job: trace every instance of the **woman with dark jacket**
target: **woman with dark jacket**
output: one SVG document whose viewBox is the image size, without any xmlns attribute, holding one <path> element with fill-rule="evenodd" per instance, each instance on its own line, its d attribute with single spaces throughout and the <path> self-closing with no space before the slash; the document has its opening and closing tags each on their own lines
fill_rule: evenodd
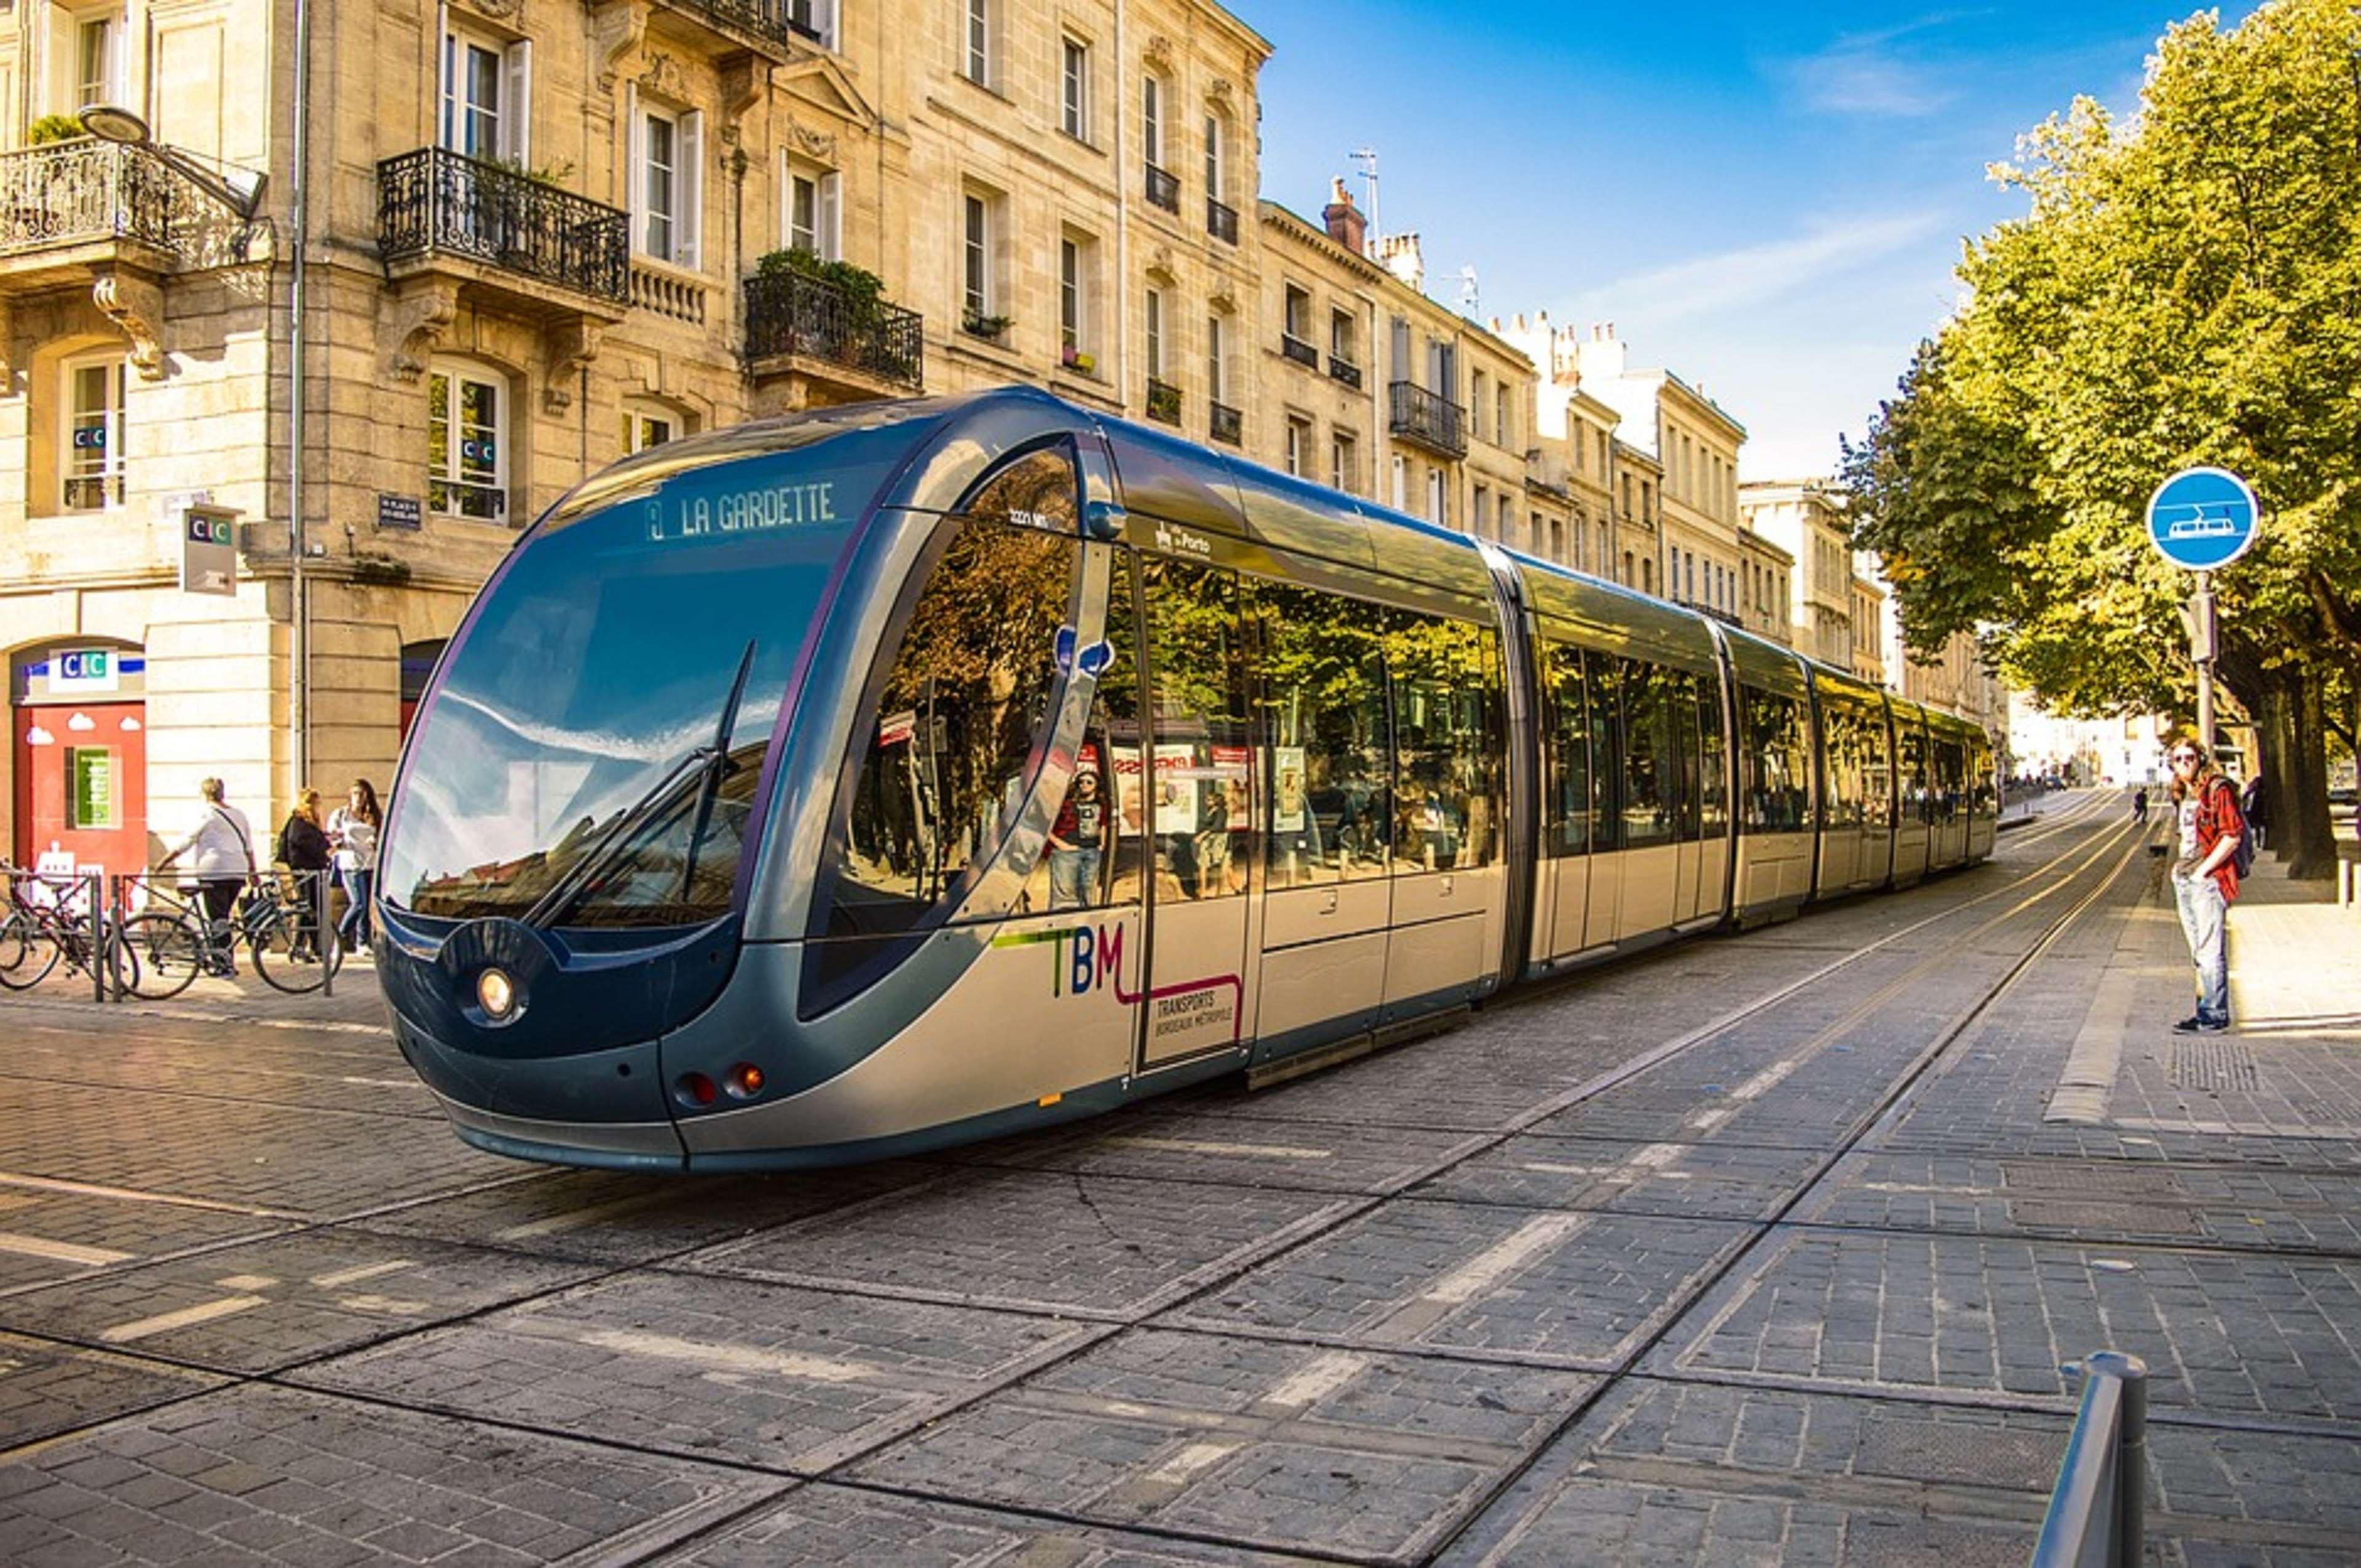
<svg viewBox="0 0 2361 1568">
<path fill-rule="evenodd" d="M 280 833 L 275 859 L 296 873 L 297 939 L 292 956 L 300 960 L 317 954 L 316 910 L 320 900 L 320 877 L 330 866 L 330 843 L 320 817 L 318 790 L 307 786 L 298 791 L 295 804 Z"/>
</svg>

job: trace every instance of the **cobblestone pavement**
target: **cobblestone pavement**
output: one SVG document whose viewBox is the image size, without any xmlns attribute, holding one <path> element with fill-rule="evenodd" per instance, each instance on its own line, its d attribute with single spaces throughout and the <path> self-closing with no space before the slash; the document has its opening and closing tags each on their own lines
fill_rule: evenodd
<svg viewBox="0 0 2361 1568">
<path fill-rule="evenodd" d="M 2078 1356 L 2114 1347 L 2151 1365 L 2150 1556 L 2163 1565 L 2361 1563 L 2361 1044 L 2340 1014 L 2197 1043 L 2169 1035 L 2188 981 L 2168 903 L 2112 796 L 2066 796 L 2004 838 L 1994 864 L 1765 930 L 1679 946 L 1488 1010 L 1461 1031 L 1257 1094 L 1221 1084 L 1087 1123 L 924 1158 L 797 1177 L 666 1179 L 516 1166 L 460 1146 L 390 1046 L 360 967 L 331 1002 L 213 981 L 170 1005 L 99 1007 L 55 986 L 0 1002 L 0 1558 L 36 1568 L 108 1563 L 1106 1564 L 2020 1563 L 2037 1528 L 2074 1414 Z"/>
</svg>

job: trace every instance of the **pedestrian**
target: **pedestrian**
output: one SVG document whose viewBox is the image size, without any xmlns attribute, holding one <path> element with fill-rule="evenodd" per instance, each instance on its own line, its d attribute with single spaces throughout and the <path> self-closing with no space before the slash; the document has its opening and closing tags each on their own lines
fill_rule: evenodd
<svg viewBox="0 0 2361 1568">
<path fill-rule="evenodd" d="M 2177 1033 L 2216 1033 L 2230 1027 L 2226 957 L 2226 909 L 2239 891 L 2235 856 L 2244 828 L 2235 789 L 2193 740 L 2181 740 L 2173 746 L 2171 795 L 2177 810 L 2178 854 L 2171 871 L 2176 904 L 2196 971 L 2198 1000 L 2195 1014 L 2173 1025 Z"/>
<path fill-rule="evenodd" d="M 2133 797 L 2132 807 L 2133 823 L 2136 826 L 2144 828 L 2148 820 L 2149 798 L 2147 789 L 2143 785 L 2136 790 Z"/>
<path fill-rule="evenodd" d="M 299 789 L 295 803 L 280 832 L 274 859 L 295 874 L 296 938 L 290 956 L 297 961 L 306 961 L 318 952 L 318 917 L 324 876 L 330 867 L 330 842 L 321 818 L 318 790 L 308 786 Z"/>
<path fill-rule="evenodd" d="M 1089 767 L 1076 775 L 1049 835 L 1049 909 L 1089 906 L 1097 901 L 1106 816 L 1096 771 Z"/>
<path fill-rule="evenodd" d="M 369 780 L 358 777 L 350 786 L 346 804 L 331 814 L 327 828 L 334 853 L 334 879 L 346 894 L 348 905 L 338 925 L 339 942 L 345 948 L 363 954 L 371 952 L 372 934 L 370 903 L 373 894 L 378 834 L 383 823 L 378 795 Z"/>
<path fill-rule="evenodd" d="M 2253 834 L 2253 850 L 2258 854 L 2266 846 L 2268 823 L 2265 780 L 2258 773 L 2246 786 L 2240 799 L 2241 813 L 2246 827 Z"/>
<path fill-rule="evenodd" d="M 229 959 L 228 921 L 241 890 L 256 872 L 249 825 L 242 811 L 226 802 L 225 783 L 215 776 L 201 780 L 200 794 L 204 808 L 198 827 L 158 863 L 158 872 L 167 871 L 185 854 L 190 856 L 209 925 L 210 945 L 209 968 L 218 976 L 235 973 Z"/>
</svg>

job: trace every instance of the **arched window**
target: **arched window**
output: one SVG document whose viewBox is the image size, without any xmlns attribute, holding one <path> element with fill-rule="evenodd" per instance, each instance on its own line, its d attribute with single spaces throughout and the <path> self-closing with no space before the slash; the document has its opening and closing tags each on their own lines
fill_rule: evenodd
<svg viewBox="0 0 2361 1568">
<path fill-rule="evenodd" d="M 126 361 L 119 350 L 70 357 L 60 367 L 60 434 L 57 466 L 60 483 L 60 506 L 65 511 L 96 510 L 123 504 L 125 473 L 123 442 Z"/>
<path fill-rule="evenodd" d="M 651 399 L 631 399 L 624 401 L 620 413 L 620 451 L 627 455 L 675 440 L 694 432 L 697 424 L 693 417 L 671 403 Z"/>
<path fill-rule="evenodd" d="M 508 379 L 502 373 L 476 362 L 439 357 L 432 365 L 428 386 L 428 490 L 430 510 L 440 515 L 499 521 L 508 520 L 507 422 L 510 417 Z"/>
</svg>

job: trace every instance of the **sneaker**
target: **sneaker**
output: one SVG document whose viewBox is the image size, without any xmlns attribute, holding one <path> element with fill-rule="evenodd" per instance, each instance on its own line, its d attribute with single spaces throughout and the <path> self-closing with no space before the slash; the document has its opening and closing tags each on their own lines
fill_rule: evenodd
<svg viewBox="0 0 2361 1568">
<path fill-rule="evenodd" d="M 2229 1026 L 2228 1019 L 2213 1020 L 2194 1014 L 2172 1025 L 2173 1033 L 2180 1034 L 2213 1033 L 2225 1032 Z"/>
</svg>

